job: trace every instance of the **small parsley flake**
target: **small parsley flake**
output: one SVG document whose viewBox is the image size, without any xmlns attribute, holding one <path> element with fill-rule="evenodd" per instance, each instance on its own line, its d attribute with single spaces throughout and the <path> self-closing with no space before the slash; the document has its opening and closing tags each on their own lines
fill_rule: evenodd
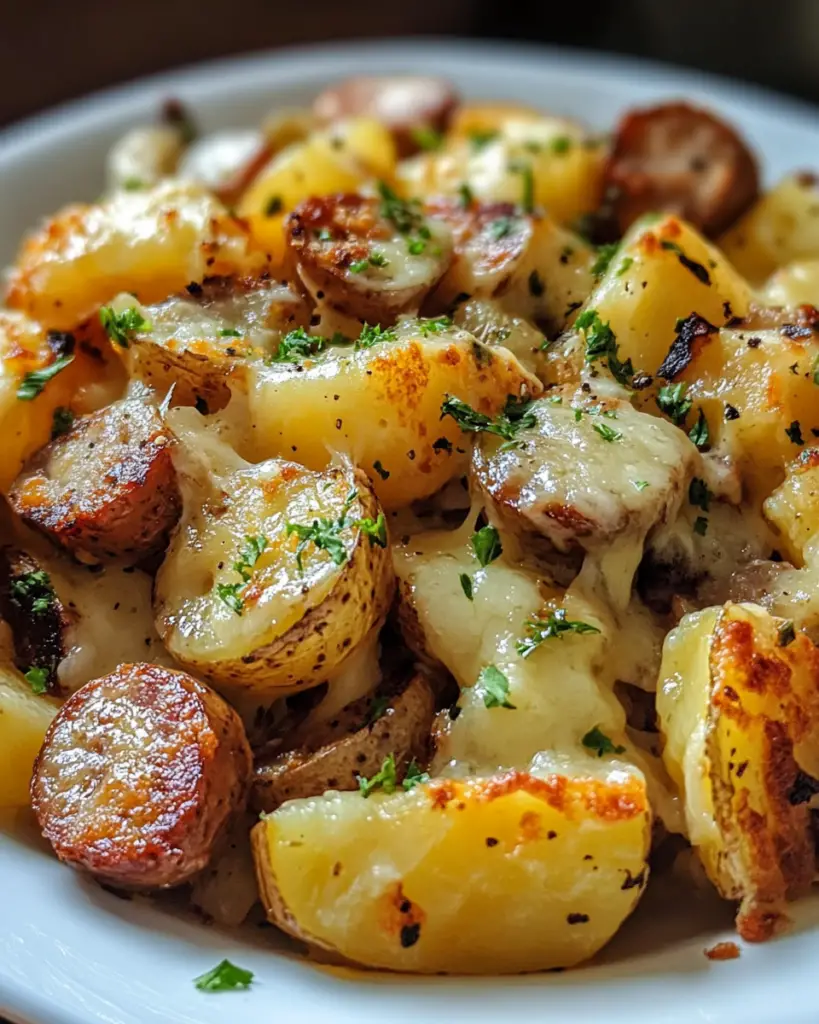
<svg viewBox="0 0 819 1024">
<path fill-rule="evenodd" d="M 509 682 L 505 674 L 494 665 L 490 664 L 482 669 L 475 684 L 482 692 L 483 701 L 486 708 L 504 708 L 512 710 L 517 709 L 509 700 Z"/>
<path fill-rule="evenodd" d="M 137 308 L 131 307 L 120 312 L 116 312 L 111 306 L 102 306 L 99 311 L 99 318 L 102 325 L 111 341 L 123 348 L 129 348 L 131 336 L 136 333 L 149 331 L 153 328 L 151 322 L 147 320 Z"/>
<path fill-rule="evenodd" d="M 608 754 L 613 754 L 618 755 L 624 753 L 626 748 L 620 745 L 615 745 L 611 739 L 601 731 L 599 727 L 595 726 L 582 737 L 582 745 L 601 758 Z"/>
<path fill-rule="evenodd" d="M 220 992 L 238 989 L 247 989 L 251 984 L 254 977 L 253 972 L 246 970 L 235 965 L 225 958 L 216 967 L 194 979 L 195 986 L 198 990 L 206 992 Z"/>
<path fill-rule="evenodd" d="M 75 360 L 73 355 L 66 355 L 59 358 L 51 365 L 26 373 L 19 385 L 16 392 L 17 399 L 21 401 L 32 401 L 40 395 L 49 381 L 56 376 Z"/>
<path fill-rule="evenodd" d="M 471 545 L 481 567 L 485 567 L 499 557 L 502 553 L 503 548 L 498 530 L 493 525 L 486 525 L 472 535 L 471 540 Z"/>
</svg>

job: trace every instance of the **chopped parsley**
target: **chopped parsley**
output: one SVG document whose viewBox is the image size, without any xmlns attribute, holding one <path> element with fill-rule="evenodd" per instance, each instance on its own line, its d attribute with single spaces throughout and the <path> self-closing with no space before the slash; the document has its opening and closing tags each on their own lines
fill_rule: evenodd
<svg viewBox="0 0 819 1024">
<path fill-rule="evenodd" d="M 242 968 L 235 965 L 225 958 L 216 967 L 194 979 L 195 986 L 198 990 L 206 992 L 220 992 L 241 989 L 247 989 L 252 983 L 254 976 L 253 972 Z"/>
<path fill-rule="evenodd" d="M 146 186 L 144 181 L 138 177 L 134 176 L 129 176 L 122 183 L 123 190 L 128 191 L 138 191 L 144 189 Z"/>
<path fill-rule="evenodd" d="M 689 438 L 700 451 L 707 451 L 710 446 L 710 432 L 706 418 L 702 407 L 698 408 L 698 417 L 696 422 L 689 432 Z"/>
<path fill-rule="evenodd" d="M 468 183 L 464 182 L 458 187 L 458 194 L 462 208 L 467 209 L 471 206 L 474 201 L 474 195 L 471 188 Z"/>
<path fill-rule="evenodd" d="M 43 570 L 38 570 L 26 573 L 11 579 L 9 586 L 11 600 L 20 607 L 26 608 L 35 616 L 47 613 L 52 604 L 57 598 L 52 586 L 49 574 Z"/>
<path fill-rule="evenodd" d="M 409 765 L 404 779 L 402 785 L 405 790 L 409 791 L 417 785 L 425 783 L 429 781 L 430 777 L 428 773 L 421 770 L 414 757 Z"/>
<path fill-rule="evenodd" d="M 471 577 L 467 573 L 462 573 L 459 577 L 461 587 L 465 595 L 469 601 L 473 601 L 474 597 L 473 582 Z"/>
<path fill-rule="evenodd" d="M 397 331 L 393 328 L 384 328 L 379 325 L 372 326 L 365 323 L 358 338 L 355 343 L 355 349 L 365 349 L 381 342 L 394 342 L 397 338 Z"/>
<path fill-rule="evenodd" d="M 19 385 L 16 392 L 17 399 L 23 401 L 32 401 L 41 394 L 48 382 L 56 376 L 75 360 L 73 355 L 66 355 L 59 358 L 52 364 L 39 370 L 30 371 L 26 373 Z"/>
<path fill-rule="evenodd" d="M 579 634 L 600 634 L 599 628 L 583 621 L 566 619 L 566 609 L 561 608 L 549 613 L 547 618 L 537 617 L 529 618 L 526 622 L 527 636 L 516 643 L 516 651 L 523 658 L 529 657 L 542 643 L 551 638 L 557 638 L 562 640 L 564 633 L 571 632 Z"/>
<path fill-rule="evenodd" d="M 236 338 L 241 337 L 241 333 L 235 328 L 223 328 L 218 331 L 219 337 L 234 337 Z"/>
<path fill-rule="evenodd" d="M 302 326 L 285 335 L 281 340 L 274 355 L 268 358 L 270 363 L 282 363 L 286 362 L 297 363 L 322 351 L 327 343 L 325 338 L 308 334 Z"/>
<path fill-rule="evenodd" d="M 153 326 L 136 307 L 130 307 L 121 312 L 117 312 L 110 306 L 102 306 L 99 311 L 99 319 L 110 340 L 124 348 L 129 348 L 131 336 L 136 333 L 150 331 Z"/>
<path fill-rule="evenodd" d="M 574 326 L 584 332 L 586 347 L 585 361 L 591 364 L 597 360 L 605 358 L 610 371 L 616 380 L 624 386 L 628 386 L 635 373 L 631 359 L 622 362 L 619 358 L 616 337 L 608 322 L 603 323 L 595 309 L 586 309 L 577 318 Z"/>
<path fill-rule="evenodd" d="M 395 191 L 384 182 L 380 181 L 377 186 L 381 199 L 380 214 L 386 219 L 391 221 L 400 234 L 409 234 L 414 231 L 420 235 L 422 239 L 429 239 L 430 235 L 429 228 L 426 227 L 419 200 L 405 200 L 399 197 Z"/>
<path fill-rule="evenodd" d="M 649 482 L 645 480 L 637 480 L 632 482 L 638 491 L 642 491 L 649 486 Z"/>
<path fill-rule="evenodd" d="M 410 133 L 412 139 L 420 149 L 427 151 L 437 151 L 443 146 L 444 140 L 444 135 L 440 132 L 428 126 L 419 126 L 413 128 Z"/>
<path fill-rule="evenodd" d="M 582 737 L 582 745 L 602 759 L 603 755 L 613 754 L 618 755 L 624 753 L 626 748 L 620 745 L 615 745 L 611 739 L 602 732 L 597 725 Z"/>
<path fill-rule="evenodd" d="M 296 561 L 300 572 L 304 572 L 302 555 L 307 545 L 311 543 L 318 549 L 326 550 L 336 565 L 344 565 L 348 556 L 346 547 L 340 535 L 341 531 L 349 527 L 361 526 L 364 522 L 372 524 L 370 528 L 376 535 L 379 531 L 378 520 L 360 520 L 352 523 L 346 519 L 351 505 L 358 499 L 358 492 L 352 489 L 347 495 L 339 517 L 334 520 L 327 517 L 315 518 L 310 525 L 288 523 L 286 527 L 287 535 L 295 534 L 299 539 L 296 551 Z M 371 543 L 378 543 L 381 538 L 371 536 Z M 386 546 L 386 533 L 384 524 L 384 546 Z M 382 513 L 379 520 L 384 518 Z"/>
<path fill-rule="evenodd" d="M 483 701 L 486 708 L 493 708 L 498 707 L 513 710 L 517 708 L 509 700 L 509 682 L 505 674 L 494 665 L 490 664 L 482 669 L 475 684 L 482 692 Z"/>
<path fill-rule="evenodd" d="M 251 571 L 266 548 L 268 544 L 267 538 L 263 536 L 249 536 L 245 536 L 246 547 L 240 552 L 237 561 L 233 563 L 233 568 L 247 583 L 251 578 Z"/>
<path fill-rule="evenodd" d="M 375 250 L 368 257 L 350 264 L 348 269 L 351 273 L 358 274 L 364 272 L 371 266 L 379 268 L 385 267 L 389 265 L 389 260 L 383 252 Z"/>
<path fill-rule="evenodd" d="M 370 703 L 369 710 L 364 725 L 368 726 L 372 725 L 382 718 L 390 706 L 389 698 L 385 696 L 379 696 L 373 698 Z"/>
<path fill-rule="evenodd" d="M 802 446 L 805 443 L 803 438 L 799 421 L 794 420 L 784 431 L 792 443 Z"/>
<path fill-rule="evenodd" d="M 572 147 L 572 139 L 568 136 L 557 136 L 550 141 L 550 148 L 552 152 L 557 155 L 564 155 L 569 152 Z"/>
<path fill-rule="evenodd" d="M 215 590 L 218 598 L 229 608 L 236 614 L 240 616 L 243 614 L 244 603 L 239 594 L 244 585 L 243 581 L 230 584 L 217 584 Z"/>
<path fill-rule="evenodd" d="M 480 151 L 498 138 L 500 133 L 496 130 L 473 130 L 468 136 L 470 144 L 474 151 Z"/>
<path fill-rule="evenodd" d="M 356 776 L 361 795 L 366 798 L 377 789 L 381 789 L 388 794 L 394 793 L 397 787 L 397 774 L 394 754 L 390 753 L 384 760 L 380 771 L 369 779 L 362 776 Z"/>
<path fill-rule="evenodd" d="M 380 460 L 375 460 L 373 464 L 373 468 L 382 480 L 387 480 L 390 476 L 390 472 L 385 469 L 382 464 Z"/>
<path fill-rule="evenodd" d="M 378 547 L 387 548 L 387 535 L 385 514 L 381 511 L 376 520 L 368 517 L 360 519 L 353 524 L 369 539 L 371 545 L 380 546 Z"/>
<path fill-rule="evenodd" d="M 791 621 L 787 621 L 777 628 L 778 638 L 777 643 L 779 647 L 784 647 L 788 646 L 795 641 L 796 637 L 794 623 Z"/>
<path fill-rule="evenodd" d="M 521 174 L 523 180 L 521 201 L 520 205 L 523 212 L 531 214 L 534 210 L 534 179 L 533 170 L 531 164 L 527 162 L 514 162 L 509 165 L 509 170 L 513 173 Z"/>
<path fill-rule="evenodd" d="M 281 196 L 275 195 L 268 200 L 264 210 L 265 216 L 270 217 L 277 215 L 283 210 L 283 201 Z"/>
<path fill-rule="evenodd" d="M 500 556 L 503 549 L 498 531 L 493 525 L 486 525 L 472 535 L 471 540 L 471 545 L 480 565 L 484 568 Z"/>
<path fill-rule="evenodd" d="M 659 389 L 656 399 L 656 403 L 660 410 L 668 416 L 675 425 L 681 426 L 684 422 L 693 405 L 692 400 L 686 397 L 687 386 L 683 381 L 674 385 L 665 385 Z"/>
<path fill-rule="evenodd" d="M 705 481 L 696 477 L 692 479 L 689 488 L 688 497 L 689 503 L 705 512 L 709 512 L 710 503 L 714 496 L 708 487 Z"/>
<path fill-rule="evenodd" d="M 703 516 L 698 516 L 695 521 L 693 527 L 694 533 L 700 536 L 705 536 L 708 528 L 708 519 Z"/>
<path fill-rule="evenodd" d="M 450 415 L 464 432 L 484 432 L 494 434 L 502 438 L 508 443 L 516 443 L 518 435 L 521 430 L 533 428 L 536 424 L 536 419 L 529 400 L 517 400 L 512 396 L 508 397 L 503 411 L 492 418 L 476 410 L 456 397 L 448 395 L 441 406 L 441 419 Z"/>
<path fill-rule="evenodd" d="M 621 277 L 627 272 L 634 263 L 634 259 L 630 256 L 625 256 L 622 260 L 615 273 L 615 277 Z"/>
<path fill-rule="evenodd" d="M 48 683 L 49 672 L 46 668 L 34 666 L 30 668 L 24 673 L 24 677 L 29 684 L 32 691 L 35 695 L 40 695 L 46 692 Z"/>
<path fill-rule="evenodd" d="M 620 246 L 619 242 L 604 244 L 598 247 L 596 259 L 591 268 L 591 272 L 597 277 L 603 276 L 607 271 L 613 258 L 617 252 Z"/>
<path fill-rule="evenodd" d="M 70 408 L 59 406 L 54 410 L 52 424 L 51 439 L 54 439 L 69 432 L 75 420 L 75 415 Z"/>
<path fill-rule="evenodd" d="M 622 439 L 623 435 L 622 432 L 616 430 L 603 423 L 595 422 L 593 426 L 594 431 L 600 435 L 604 440 L 611 443 Z"/>
<path fill-rule="evenodd" d="M 496 241 L 498 241 L 506 237 L 514 231 L 516 222 L 512 217 L 504 216 L 490 222 L 487 229 L 491 238 Z"/>
<path fill-rule="evenodd" d="M 449 329 L 452 325 L 452 321 L 450 317 L 446 316 L 440 316 L 436 318 L 420 319 L 417 322 L 419 331 L 423 337 L 428 337 L 433 334 L 439 334 Z"/>
</svg>

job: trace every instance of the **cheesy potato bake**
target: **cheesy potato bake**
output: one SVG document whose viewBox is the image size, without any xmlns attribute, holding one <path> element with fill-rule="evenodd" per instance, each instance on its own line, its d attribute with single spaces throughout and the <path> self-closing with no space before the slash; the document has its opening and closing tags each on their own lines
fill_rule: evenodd
<svg viewBox="0 0 819 1024">
<path fill-rule="evenodd" d="M 678 101 L 627 112 L 609 137 L 540 109 L 465 101 L 442 79 L 358 77 L 330 86 L 309 109 L 274 110 L 261 126 L 201 136 L 179 103 L 169 103 L 156 124 L 136 126 L 109 152 L 106 191 L 95 203 L 69 205 L 31 230 L 6 278 L 0 321 L 0 807 L 30 807 L 59 860 L 111 886 L 151 893 L 178 886 L 209 920 L 238 925 L 259 904 L 271 923 L 321 954 L 366 967 L 425 973 L 511 973 L 570 967 L 591 958 L 618 930 L 645 892 L 659 848 L 691 849 L 748 942 L 774 936 L 815 879 L 819 737 L 819 182 L 799 172 L 763 193 L 753 152 L 718 115 Z M 250 974 L 229 964 L 234 986 L 248 985 Z"/>
</svg>

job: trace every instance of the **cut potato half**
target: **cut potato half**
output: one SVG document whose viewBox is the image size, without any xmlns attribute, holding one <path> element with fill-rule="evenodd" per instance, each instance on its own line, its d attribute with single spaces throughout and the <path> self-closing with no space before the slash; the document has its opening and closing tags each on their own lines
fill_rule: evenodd
<svg viewBox="0 0 819 1024">
<path fill-rule="evenodd" d="M 794 631 L 793 624 L 773 617 L 758 605 L 731 604 L 685 616 L 666 640 L 657 699 L 660 724 L 665 737 L 664 761 L 684 797 L 689 836 L 715 886 L 725 898 L 739 903 L 737 927 L 743 938 L 755 942 L 770 937 L 783 922 L 786 901 L 806 892 L 815 874 L 815 850 L 809 803 L 819 786 L 819 651 L 805 635 Z"/>
<path fill-rule="evenodd" d="M 643 782 L 616 772 L 604 780 L 512 772 L 492 778 L 433 782 L 391 794 L 330 793 L 321 797 L 291 801 L 254 827 L 253 846 L 262 900 L 271 921 L 292 935 L 367 966 L 422 973 L 504 974 L 571 966 L 590 957 L 608 941 L 634 907 L 646 882 L 650 816 Z"/>
</svg>

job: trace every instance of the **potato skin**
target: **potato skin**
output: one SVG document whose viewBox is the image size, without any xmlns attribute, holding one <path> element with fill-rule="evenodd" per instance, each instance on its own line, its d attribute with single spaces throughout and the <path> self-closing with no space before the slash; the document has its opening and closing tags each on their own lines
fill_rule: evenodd
<svg viewBox="0 0 819 1024">
<path fill-rule="evenodd" d="M 67 700 L 52 723 L 36 761 L 31 786 L 32 805 L 41 829 L 60 860 L 118 887 L 146 889 L 165 888 L 181 884 L 204 868 L 233 814 L 244 806 L 251 769 L 251 755 L 239 716 L 213 691 L 184 673 L 152 665 L 121 665 L 114 673 L 88 683 Z"/>
<path fill-rule="evenodd" d="M 417 673 L 399 685 L 385 684 L 371 696 L 361 698 L 344 707 L 326 727 L 295 737 L 300 742 L 274 759 L 257 762 L 252 791 L 252 805 L 260 811 L 271 812 L 287 800 L 318 795 L 328 790 L 354 790 L 358 788 L 357 776 L 369 777 L 377 773 L 388 755 L 393 754 L 400 777 L 412 759 L 425 763 L 428 753 L 428 742 L 435 708 L 433 693 L 424 675 Z M 368 718 L 378 697 L 389 700 L 389 706 L 377 720 L 370 722 Z"/>
<path fill-rule="evenodd" d="M 620 122 L 605 172 L 605 182 L 622 233 L 642 214 L 658 210 L 676 213 L 713 238 L 728 227 L 756 200 L 759 189 L 759 177 L 755 159 L 738 135 L 725 123 L 706 111 L 681 103 L 666 103 L 648 109 L 632 111 Z"/>
<path fill-rule="evenodd" d="M 103 560 L 122 557 L 140 560 L 162 548 L 178 518 L 181 504 L 172 454 L 173 440 L 158 411 L 138 400 L 126 400 L 76 420 L 70 430 L 47 445 L 29 462 L 10 490 L 11 506 L 28 524 L 44 533 L 51 541 L 85 560 Z"/>
</svg>

